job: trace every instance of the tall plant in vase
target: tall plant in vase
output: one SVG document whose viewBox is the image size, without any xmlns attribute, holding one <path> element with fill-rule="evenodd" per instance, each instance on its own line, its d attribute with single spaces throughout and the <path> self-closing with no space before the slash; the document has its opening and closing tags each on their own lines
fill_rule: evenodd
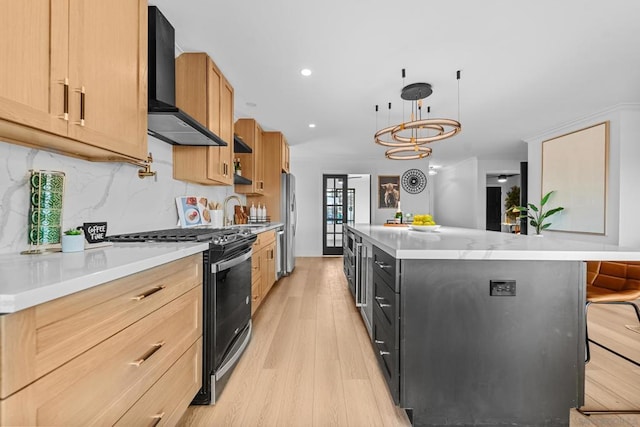
<svg viewBox="0 0 640 427">
<path fill-rule="evenodd" d="M 527 216 L 530 220 L 530 225 L 534 227 L 537 235 L 540 235 L 542 230 L 549 228 L 552 222 L 548 222 L 548 218 L 564 209 L 564 207 L 556 207 L 545 212 L 544 208 L 554 190 L 552 190 L 543 196 L 540 202 L 540 208 L 531 203 L 528 203 L 528 207 L 518 207 L 519 212 L 526 212 Z"/>
</svg>

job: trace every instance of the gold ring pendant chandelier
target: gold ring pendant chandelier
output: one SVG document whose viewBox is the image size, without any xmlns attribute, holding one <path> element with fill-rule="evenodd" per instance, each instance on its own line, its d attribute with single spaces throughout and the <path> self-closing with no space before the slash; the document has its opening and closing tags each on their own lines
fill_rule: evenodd
<svg viewBox="0 0 640 427">
<path fill-rule="evenodd" d="M 449 138 L 455 135 L 461 131 L 461 124 L 458 120 L 439 118 L 422 118 L 422 100 L 433 93 L 430 83 L 415 83 L 403 87 L 401 94 L 402 99 L 411 101 L 412 107 L 410 121 L 391 126 L 381 129 L 374 134 L 374 141 L 379 145 L 390 147 L 385 153 L 385 158 L 396 160 L 409 160 L 426 158 L 432 154 L 432 149 L 424 145 Z M 457 71 L 457 79 L 459 84 L 460 71 Z M 403 80 L 405 77 L 405 68 L 402 72 Z M 427 107 L 427 114 L 430 113 L 430 107 Z M 391 109 L 391 103 L 389 103 L 389 112 Z M 375 111 L 378 112 L 378 104 Z"/>
</svg>

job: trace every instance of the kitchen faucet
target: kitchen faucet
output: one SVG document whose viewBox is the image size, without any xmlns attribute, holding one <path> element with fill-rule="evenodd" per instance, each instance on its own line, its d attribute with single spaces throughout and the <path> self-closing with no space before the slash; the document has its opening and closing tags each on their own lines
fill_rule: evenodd
<svg viewBox="0 0 640 427">
<path fill-rule="evenodd" d="M 242 202 L 238 196 L 234 195 L 230 195 L 225 198 L 223 204 L 223 208 L 224 220 L 223 224 L 224 226 L 233 225 L 234 221 L 233 216 L 229 217 L 227 217 L 227 203 L 232 199 L 236 199 L 239 205 L 242 207 Z"/>
</svg>

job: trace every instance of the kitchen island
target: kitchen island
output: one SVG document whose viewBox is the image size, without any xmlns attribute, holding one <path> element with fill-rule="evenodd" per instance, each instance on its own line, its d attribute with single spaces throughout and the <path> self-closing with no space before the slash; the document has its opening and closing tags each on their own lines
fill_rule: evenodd
<svg viewBox="0 0 640 427">
<path fill-rule="evenodd" d="M 569 425 L 569 408 L 582 406 L 584 399 L 585 319 L 585 260 L 640 260 L 640 250 L 555 239 L 549 236 L 539 237 L 447 227 L 431 232 L 420 232 L 404 228 L 367 225 L 347 227 L 362 239 L 373 244 L 371 284 L 366 285 L 373 294 L 372 344 L 391 393 L 398 405 L 406 409 L 414 425 Z"/>
</svg>

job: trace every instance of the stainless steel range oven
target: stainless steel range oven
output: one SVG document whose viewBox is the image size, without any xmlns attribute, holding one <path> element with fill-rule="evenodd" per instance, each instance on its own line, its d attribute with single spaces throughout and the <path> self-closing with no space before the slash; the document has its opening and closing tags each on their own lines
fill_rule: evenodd
<svg viewBox="0 0 640 427">
<path fill-rule="evenodd" d="M 193 400 L 193 404 L 212 404 L 216 402 L 228 380 L 234 367 L 248 344 L 251 336 L 251 268 L 252 246 L 257 237 L 247 230 L 235 229 L 216 229 L 197 228 L 193 229 L 175 229 L 110 236 L 108 240 L 122 242 L 133 242 L 202 241 L 209 242 L 209 249 L 203 253 L 204 272 L 203 295 L 203 371 L 202 387 Z"/>
</svg>

